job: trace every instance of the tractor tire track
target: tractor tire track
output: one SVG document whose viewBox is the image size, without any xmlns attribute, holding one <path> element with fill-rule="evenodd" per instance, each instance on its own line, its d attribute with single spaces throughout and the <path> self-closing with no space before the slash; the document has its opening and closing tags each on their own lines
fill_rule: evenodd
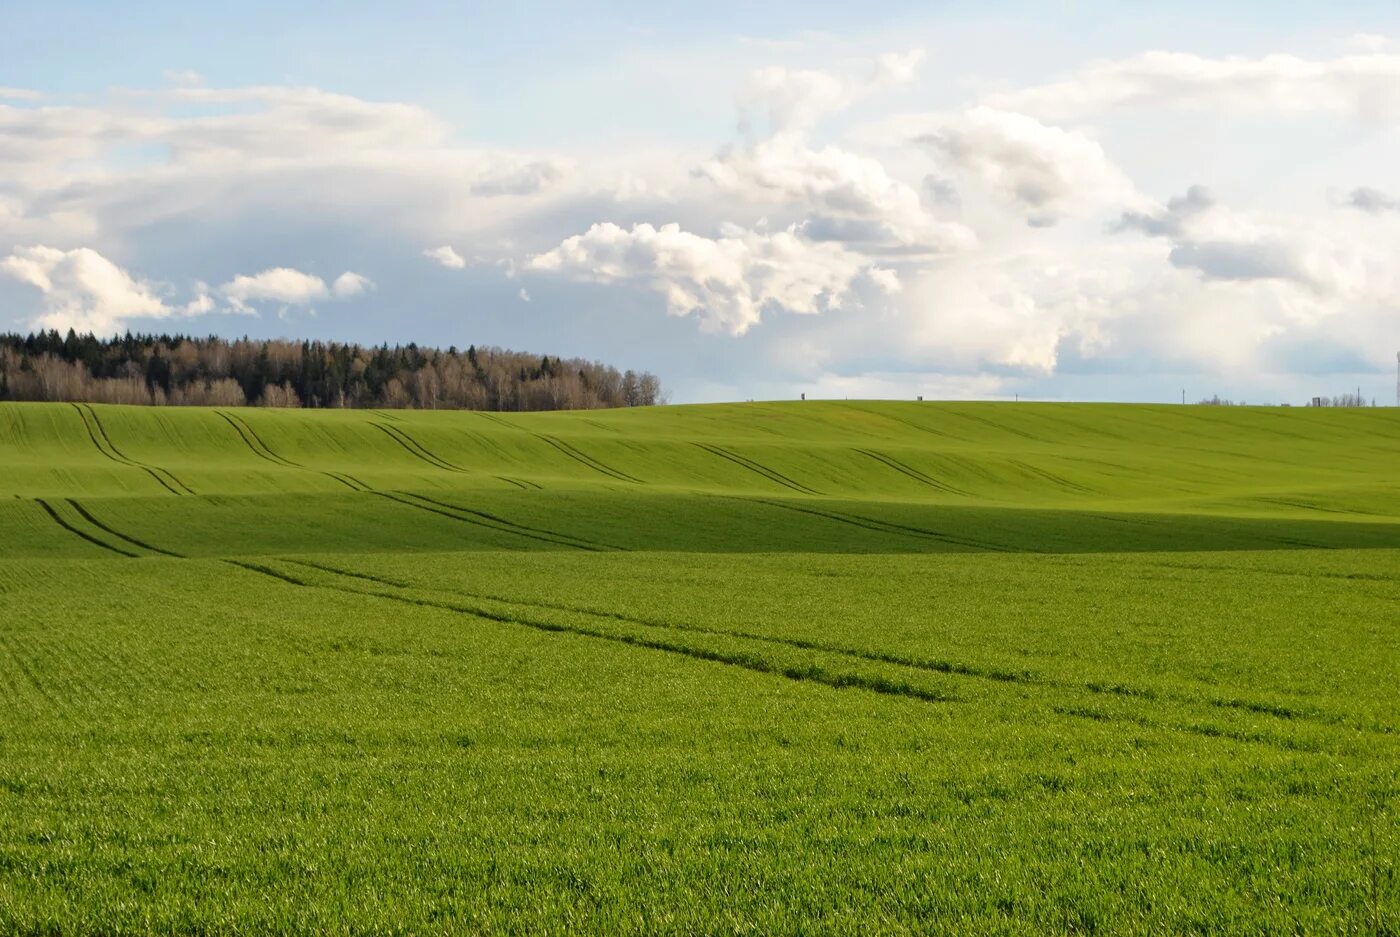
<svg viewBox="0 0 1400 937">
<path fill-rule="evenodd" d="M 496 523 L 471 516 L 464 516 L 460 509 L 454 508 L 450 511 L 439 507 L 410 500 L 406 493 L 371 490 L 370 493 L 409 507 L 435 514 L 457 521 L 501 533 L 505 533 L 541 542 L 594 552 L 605 552 L 608 548 L 562 539 L 557 535 L 545 535 Z"/>
<path fill-rule="evenodd" d="M 555 437 L 542 434 L 533 434 L 538 438 L 566 456 L 593 470 L 620 481 L 638 484 L 646 484 L 642 480 L 610 467 L 575 448 L 571 445 Z"/>
<path fill-rule="evenodd" d="M 1047 440 L 1026 431 L 980 417 L 950 409 L 947 412 L 954 416 L 989 427 L 997 431 L 1011 434 L 1029 440 L 1037 442 L 1046 442 Z"/>
<path fill-rule="evenodd" d="M 439 469 L 460 474 L 473 474 L 469 471 L 440 458 L 415 441 L 406 432 L 382 422 L 372 422 L 371 424 L 383 432 L 393 440 L 401 447 L 416 458 Z"/>
<path fill-rule="evenodd" d="M 66 497 L 65 501 L 81 516 L 92 525 L 119 539 L 139 548 L 171 557 L 184 558 L 182 554 L 157 547 L 119 531 L 99 520 L 75 499 Z"/>
<path fill-rule="evenodd" d="M 1019 460 L 1011 459 L 1008 464 L 1016 466 L 1022 470 L 1045 480 L 1056 486 L 1077 494 L 1093 494 L 1092 490 L 1084 486 L 1066 479 L 1056 474 Z"/>
<path fill-rule="evenodd" d="M 946 661 L 919 659 L 853 649 L 825 643 L 681 623 L 660 622 L 607 611 L 418 586 L 383 576 L 345 570 L 312 561 L 287 559 L 291 563 L 337 575 L 404 590 L 434 591 L 478 602 L 483 601 L 538 611 L 563 611 L 664 631 L 668 630 L 731 638 L 946 675 L 1017 684 L 1061 692 L 1107 694 L 1139 701 L 1162 701 L 1238 709 L 1236 700 L 1195 699 L 1184 695 L 1161 695 L 1149 690 L 1058 681 L 1029 674 L 960 665 Z M 536 620 L 475 606 L 464 608 L 445 602 L 311 583 L 260 567 L 280 579 L 302 585 L 377 597 L 428 607 L 442 608 L 506 623 L 521 624 L 547 631 L 569 632 L 733 664 L 733 656 L 666 641 L 596 631 L 590 628 Z M 1289 751 L 1317 752 L 1323 749 L 1311 743 L 1261 732 L 1241 731 L 1209 724 L 1162 721 L 1134 713 L 1106 713 L 1081 707 L 1056 705 L 1050 708 L 1059 715 L 1135 725 L 1154 730 L 1165 730 L 1244 743 L 1261 744 Z M 895 678 L 833 673 L 818 667 L 784 668 L 752 655 L 741 654 L 742 660 L 764 665 L 747 668 L 787 676 L 816 674 L 815 682 L 838 687 L 853 686 L 877 692 L 893 692 L 925 699 L 930 691 Z M 1249 711 L 1288 720 L 1301 718 L 1294 712 L 1262 705 Z M 957 697 L 934 691 L 935 702 L 959 701 Z"/>
<path fill-rule="evenodd" d="M 483 411 L 474 411 L 478 416 L 512 431 L 520 431 L 520 428 L 489 412 Z"/>
<path fill-rule="evenodd" d="M 518 489 L 523 490 L 542 490 L 542 486 L 530 480 L 498 475 L 493 477 Z"/>
<path fill-rule="evenodd" d="M 1022 683 L 1030 685 L 1055 685 L 1030 674 L 967 666 L 941 660 L 911 658 L 797 638 L 786 638 L 746 631 L 642 618 L 611 611 L 557 603 L 542 602 L 453 589 L 439 589 L 377 575 L 344 569 L 303 559 L 281 558 L 288 562 L 334 574 L 404 589 L 439 592 L 468 599 L 541 610 L 559 611 L 613 620 L 645 627 L 738 638 L 801 650 L 833 654 L 871 662 L 897 665 L 939 674 L 971 677 L 1003 683 Z M 1088 689 L 1092 688 L 1066 684 L 1065 688 Z"/>
<path fill-rule="evenodd" d="M 639 626 L 737 638 L 800 650 L 829 654 L 874 663 L 887 664 L 944 675 L 1072 693 L 1086 693 L 1146 702 L 1165 702 L 1191 706 L 1243 711 L 1280 719 L 1385 736 L 1395 734 L 1393 727 L 1366 725 L 1329 714 L 1239 698 L 1200 697 L 1116 684 L 1059 680 L 1028 672 L 967 665 L 942 659 L 920 658 L 860 649 L 819 641 L 781 637 L 740 630 L 640 618 L 607 610 L 452 590 L 441 590 L 307 561 L 290 560 L 309 567 L 398 588 L 442 592 L 464 598 L 540 610 L 560 611 L 619 621 Z M 1289 750 L 1312 751 L 1316 748 L 1306 744 L 1256 733 L 1241 733 L 1215 726 L 1184 725 L 1161 722 L 1129 714 L 1116 716 L 1055 708 L 1062 714 L 1129 722 L 1141 726 L 1278 746 Z"/>
<path fill-rule="evenodd" d="M 873 450 L 863 449 L 856 449 L 855 451 L 872 459 L 926 486 L 952 494 L 965 495 L 969 493 L 941 482 L 891 457 Z"/>
<path fill-rule="evenodd" d="M 129 464 L 146 470 L 159 481 L 161 476 L 165 477 L 176 487 L 182 490 L 186 495 L 196 495 L 194 491 L 178 479 L 173 473 L 166 469 L 144 463 L 126 456 L 114 445 L 102 424 L 95 410 L 88 403 L 83 406 L 91 417 L 93 425 L 110 450 L 121 460 Z"/>
<path fill-rule="evenodd" d="M 254 454 L 281 467 L 290 467 L 321 474 L 354 491 L 367 491 L 369 487 L 350 476 L 325 470 L 313 469 L 279 455 L 268 446 L 250 425 L 239 417 L 224 411 L 216 411 L 223 419 L 231 425 Z"/>
<path fill-rule="evenodd" d="M 730 496 L 732 500 L 752 502 L 806 514 L 878 532 L 917 537 L 989 552 L 1036 552 L 1015 550 L 1004 546 L 964 538 L 916 527 L 883 521 L 858 515 L 852 515 L 762 498 L 743 498 Z"/>
<path fill-rule="evenodd" d="M 343 473 L 332 472 L 327 470 L 319 470 L 319 473 L 332 479 L 352 490 L 358 492 L 368 492 L 372 490 L 369 486 L 353 476 Z"/>
<path fill-rule="evenodd" d="M 96 431 L 93 425 L 96 420 L 95 413 L 91 413 L 93 422 L 89 422 L 89 414 L 78 403 L 71 404 L 77 412 L 94 447 L 105 457 L 119 464 L 129 467 L 138 468 L 145 472 L 154 480 L 173 495 L 179 496 L 183 493 L 174 487 L 153 468 L 130 460 L 113 447 L 98 422 Z M 186 489 L 189 494 L 194 493 Z"/>
<path fill-rule="evenodd" d="M 42 499 L 36 498 L 35 502 L 47 513 L 52 520 L 65 530 L 86 541 L 100 548 L 128 558 L 136 558 L 140 555 L 112 545 L 75 527 L 63 519 L 54 508 Z"/>
<path fill-rule="evenodd" d="M 286 467 L 305 468 L 300 464 L 280 456 L 273 451 L 244 420 L 225 411 L 219 410 L 215 412 L 233 427 L 243 440 L 250 450 L 263 459 Z"/>
<path fill-rule="evenodd" d="M 476 517 L 484 521 L 500 525 L 516 531 L 524 531 L 557 539 L 561 541 L 574 541 L 583 548 L 589 548 L 600 551 L 624 551 L 625 548 L 586 539 L 556 531 L 513 522 L 483 511 L 463 507 L 413 492 L 399 492 L 399 494 L 450 510 Z"/>
<path fill-rule="evenodd" d="M 874 415 L 888 421 L 899 423 L 924 433 L 935 436 L 960 442 L 969 442 L 968 438 L 937 429 L 879 410 L 869 410 L 846 404 L 847 409 L 866 415 Z"/>
<path fill-rule="evenodd" d="M 830 672 L 813 663 L 803 667 L 780 664 L 753 654 L 712 650 L 657 638 L 612 632 L 586 627 L 539 621 L 461 604 L 391 594 L 379 591 L 351 588 L 307 582 L 266 566 L 242 561 L 224 560 L 230 564 L 300 587 L 317 589 L 355 596 L 370 596 L 402 604 L 441 610 L 504 624 L 516 625 L 547 633 L 576 635 L 628 646 L 643 648 L 785 678 L 798 682 L 814 683 L 838 689 L 851 688 L 928 703 L 945 704 L 959 701 L 956 697 L 898 680 L 846 672 Z"/>
<path fill-rule="evenodd" d="M 779 485 L 803 494 L 820 495 L 820 493 L 799 483 L 794 480 L 763 465 L 717 445 L 701 443 L 693 444 L 711 454 L 726 460 Z"/>
</svg>

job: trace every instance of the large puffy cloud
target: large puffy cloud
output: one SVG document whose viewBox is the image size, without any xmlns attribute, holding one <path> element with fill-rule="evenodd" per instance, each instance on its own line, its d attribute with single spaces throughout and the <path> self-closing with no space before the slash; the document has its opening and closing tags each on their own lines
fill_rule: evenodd
<svg viewBox="0 0 1400 937">
<path fill-rule="evenodd" d="M 134 319 L 160 319 L 210 314 L 220 308 L 204 284 L 196 284 L 194 297 L 182 304 L 170 299 L 170 287 L 135 276 L 90 248 L 59 249 L 42 245 L 20 248 L 0 260 L 0 275 L 39 290 L 39 312 L 28 321 L 31 328 L 54 329 L 110 335 L 128 327 Z M 348 270 L 328 284 L 320 277 L 289 268 L 271 268 L 252 276 L 238 275 L 216 291 L 228 303 L 227 311 L 253 314 L 255 304 L 308 305 L 316 301 L 355 297 L 375 288 L 371 279 Z"/>
<path fill-rule="evenodd" d="M 16 249 L 14 253 L 0 260 L 0 273 L 37 289 L 41 295 L 42 312 L 30 324 L 38 328 L 114 334 L 131 318 L 165 318 L 184 311 L 168 305 L 160 296 L 156 285 L 133 276 L 94 250 L 87 248 L 66 250 L 40 245 Z M 203 311 L 191 306 L 189 312 Z"/>
<path fill-rule="evenodd" d="M 670 315 L 697 315 L 705 328 L 741 336 L 760 321 L 765 309 L 810 315 L 853 301 L 858 287 L 867 284 L 879 294 L 898 291 L 898 278 L 835 243 L 812 243 L 791 230 L 765 234 L 729 228 L 720 238 L 709 238 L 681 230 L 679 225 L 636 224 L 629 230 L 610 223 L 594 224 L 586 233 L 568 238 L 552 250 L 532 257 L 525 266 L 528 271 L 554 273 L 602 284 L 635 283 L 663 294 Z"/>
<path fill-rule="evenodd" d="M 832 146 L 812 148 L 794 134 L 781 133 L 748 147 L 726 149 L 697 168 L 696 175 L 756 203 L 797 204 L 813 212 L 806 233 L 815 239 L 859 242 L 869 250 L 883 246 L 939 252 L 968 248 L 975 243 L 975 235 L 962 225 L 936 220 L 925 211 L 916 188 L 892 177 L 880 161 Z"/>
<path fill-rule="evenodd" d="M 221 309 L 206 286 L 196 283 L 193 298 L 182 303 L 171 300 L 169 286 L 135 276 L 92 248 L 62 249 L 41 245 L 18 248 L 0 261 L 0 275 L 35 288 L 40 295 L 39 312 L 29 320 L 30 327 L 111 335 L 128 327 L 133 320 L 199 316 Z M 374 288 L 371 279 L 348 270 L 328 285 L 322 278 L 290 268 L 271 268 L 258 274 L 236 276 L 216 291 L 227 303 L 226 311 L 253 314 L 256 303 L 272 302 L 287 306 L 306 306 L 319 300 L 352 298 Z"/>
<path fill-rule="evenodd" d="M 915 138 L 933 149 L 939 158 L 951 168 L 974 178 L 1019 206 L 1032 225 L 1048 226 L 1079 204 L 1101 205 L 1136 201 L 1132 185 L 1109 159 L 1099 143 L 1082 133 L 1048 125 L 1022 114 L 981 106 L 936 122 L 934 128 Z"/>
<path fill-rule="evenodd" d="M 1400 105 L 1400 55 L 1389 53 L 1350 55 L 1328 60 L 1312 60 L 1277 54 L 1254 58 L 1236 56 L 1213 58 L 1189 53 L 1154 51 L 1123 60 L 1097 62 L 1084 68 L 1067 79 L 991 98 L 996 106 L 1038 114 L 1058 115 L 1093 113 L 1120 107 L 1177 107 L 1264 111 L 1274 113 L 1321 111 L 1363 116 L 1395 116 Z"/>
</svg>

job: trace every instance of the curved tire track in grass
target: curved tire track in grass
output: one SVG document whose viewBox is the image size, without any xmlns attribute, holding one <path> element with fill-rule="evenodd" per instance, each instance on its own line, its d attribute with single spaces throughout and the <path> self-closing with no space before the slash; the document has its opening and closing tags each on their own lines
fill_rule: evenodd
<svg viewBox="0 0 1400 937">
<path fill-rule="evenodd" d="M 1019 460 L 1011 459 L 1008 463 L 1063 489 L 1078 494 L 1093 494 L 1092 490 L 1087 487 L 1071 481 L 1049 471 Z"/>
<path fill-rule="evenodd" d="M 501 418 L 493 413 L 485 411 L 472 411 L 478 416 L 512 431 L 520 431 L 520 428 Z"/>
<path fill-rule="evenodd" d="M 450 510 L 473 516 L 487 522 L 503 526 L 516 531 L 522 531 L 554 538 L 561 541 L 573 541 L 582 547 L 603 551 L 625 551 L 625 548 L 583 538 L 553 530 L 535 527 L 508 520 L 486 512 L 443 501 L 415 492 L 399 492 L 399 494 Z"/>
<path fill-rule="evenodd" d="M 128 464 L 141 468 L 151 473 L 153 477 L 163 476 L 187 495 L 197 494 L 169 470 L 133 459 L 124 455 L 112 442 L 95 410 L 88 403 L 84 405 L 98 433 L 113 453 Z"/>
<path fill-rule="evenodd" d="M 263 459 L 285 467 L 304 468 L 300 464 L 280 456 L 273 451 L 244 420 L 222 410 L 215 410 L 217 414 L 233 427 L 251 451 Z"/>
<path fill-rule="evenodd" d="M 1149 690 L 1059 681 L 1027 674 L 865 651 L 819 642 L 680 623 L 660 622 L 607 611 L 418 586 L 387 577 L 347 570 L 312 561 L 286 558 L 291 563 L 337 575 L 404 590 L 435 591 L 465 599 L 530 609 L 559 611 L 590 616 L 663 631 L 668 630 L 730 638 L 935 673 L 1007 684 L 1011 683 L 1061 692 L 1105 694 L 1137 700 L 1234 709 L 1245 708 L 1257 714 L 1344 728 L 1358 728 L 1320 718 L 1309 719 L 1299 712 L 1262 704 L 1249 708 L 1234 700 L 1197 699 L 1177 694 L 1162 694 Z M 469 614 L 499 622 L 520 624 L 548 631 L 571 632 L 633 645 L 670 651 L 797 679 L 810 679 L 832 687 L 852 687 L 939 702 L 959 701 L 957 697 L 915 686 L 897 678 L 837 673 L 815 666 L 806 669 L 786 667 L 753 655 L 713 652 L 678 643 L 602 632 L 583 626 L 541 621 L 476 607 L 466 608 L 435 600 L 373 592 L 305 581 L 261 566 L 256 570 L 296 585 L 364 595 Z M 1317 745 L 1256 731 L 1242 731 L 1209 724 L 1165 722 L 1135 713 L 1108 713 L 1079 706 L 1058 705 L 1050 707 L 1057 714 L 1268 746 L 1288 751 L 1317 752 Z"/>
<path fill-rule="evenodd" d="M 133 553 L 110 544 L 86 532 L 79 529 L 68 522 L 49 504 L 44 499 L 36 498 L 35 502 L 44 510 L 53 521 L 66 531 L 100 548 L 128 558 L 138 558 L 139 554 Z"/>
<path fill-rule="evenodd" d="M 926 486 L 952 494 L 969 495 L 969 493 L 943 483 L 908 465 L 885 454 L 870 449 L 856 449 L 855 451 L 884 465 Z"/>
<path fill-rule="evenodd" d="M 568 634 L 669 653 L 698 660 L 732 666 L 747 670 L 840 689 L 852 688 L 929 703 L 947 704 L 960 701 L 955 697 L 897 680 L 845 672 L 832 672 L 815 665 L 799 666 L 785 665 L 751 654 L 711 650 L 657 638 L 615 633 L 586 627 L 547 622 L 494 612 L 488 609 L 421 598 L 395 595 L 378 591 L 348 588 L 305 581 L 265 565 L 235 560 L 224 560 L 232 565 L 300 587 L 318 589 L 356 596 L 368 596 L 408 605 L 441 610 L 504 624 L 517 625 L 548 633 Z"/>
<path fill-rule="evenodd" d="M 89 523 L 111 535 L 139 548 L 174 558 L 185 558 L 181 554 L 155 546 L 121 532 L 96 518 L 82 505 L 75 499 L 67 497 L 66 502 L 73 507 L 75 511 Z"/>
<path fill-rule="evenodd" d="M 233 414 L 221 410 L 215 412 L 233 427 L 243 441 L 254 454 L 279 466 L 301 469 L 323 475 L 354 491 L 368 491 L 368 486 L 351 476 L 326 470 L 313 469 L 279 455 L 267 444 L 245 420 Z"/>
<path fill-rule="evenodd" d="M 126 457 L 112 444 L 91 406 L 74 403 L 72 405 L 78 414 L 93 445 L 105 457 L 121 465 L 140 469 L 173 495 L 195 494 L 168 471 L 140 463 Z"/>
<path fill-rule="evenodd" d="M 593 552 L 604 552 L 619 549 L 590 543 L 559 534 L 541 532 L 475 512 L 470 512 L 455 506 L 439 506 L 439 502 L 422 503 L 409 499 L 423 497 L 407 492 L 388 492 L 370 489 L 369 493 L 385 498 L 399 504 L 500 533 L 505 533 L 545 543 Z"/>
<path fill-rule="evenodd" d="M 757 503 L 786 510 L 802 513 L 882 533 L 910 536 L 988 552 L 1038 552 L 1029 550 L 1019 550 L 991 543 L 963 538 L 922 528 L 878 520 L 860 515 L 849 514 L 781 501 L 770 500 L 763 498 L 743 498 L 731 496 L 722 496 L 735 500 Z"/>
<path fill-rule="evenodd" d="M 474 474 L 469 471 L 440 458 L 417 442 L 405 432 L 399 429 L 380 422 L 370 423 L 383 432 L 393 440 L 401 447 L 416 458 L 439 469 L 460 474 Z"/>
<path fill-rule="evenodd" d="M 568 457 L 593 470 L 620 481 L 638 484 L 646 484 L 642 480 L 610 467 L 556 437 L 543 434 L 533 434 L 538 438 Z"/>
<path fill-rule="evenodd" d="M 726 460 L 779 485 L 804 494 L 819 496 L 821 493 L 807 487 L 780 473 L 752 460 L 717 445 L 697 442 L 693 444 L 711 454 Z"/>
<path fill-rule="evenodd" d="M 1038 436 L 1026 431 L 1001 423 L 953 409 L 944 411 L 956 417 L 988 427 L 998 432 L 1011 434 L 1034 442 L 1048 442 L 1045 438 Z"/>
<path fill-rule="evenodd" d="M 344 485 L 353 491 L 360 492 L 369 492 L 372 490 L 370 486 L 353 476 L 343 473 L 332 472 L 327 470 L 320 470 L 320 473 Z"/>
</svg>

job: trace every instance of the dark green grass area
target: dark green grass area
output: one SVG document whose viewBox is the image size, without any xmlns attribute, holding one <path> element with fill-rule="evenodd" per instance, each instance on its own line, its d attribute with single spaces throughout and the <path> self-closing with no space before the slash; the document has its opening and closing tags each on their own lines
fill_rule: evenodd
<svg viewBox="0 0 1400 937">
<path fill-rule="evenodd" d="M 2 405 L 0 419 L 0 933 L 1397 933 L 1400 908 L 1400 414 L 1378 411 L 835 403 L 671 408 L 585 414 L 353 413 Z"/>
</svg>

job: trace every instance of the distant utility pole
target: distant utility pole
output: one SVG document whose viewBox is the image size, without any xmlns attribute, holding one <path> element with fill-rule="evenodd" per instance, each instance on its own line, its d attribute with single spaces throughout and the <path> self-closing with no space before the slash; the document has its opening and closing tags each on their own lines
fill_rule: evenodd
<svg viewBox="0 0 1400 937">
<path fill-rule="evenodd" d="M 1400 407 L 1400 352 L 1397 352 L 1397 378 L 1396 401 L 1397 407 Z"/>
<path fill-rule="evenodd" d="M 1183 406 L 1186 402 L 1186 392 L 1184 388 L 1181 393 L 1181 402 Z"/>
</svg>

